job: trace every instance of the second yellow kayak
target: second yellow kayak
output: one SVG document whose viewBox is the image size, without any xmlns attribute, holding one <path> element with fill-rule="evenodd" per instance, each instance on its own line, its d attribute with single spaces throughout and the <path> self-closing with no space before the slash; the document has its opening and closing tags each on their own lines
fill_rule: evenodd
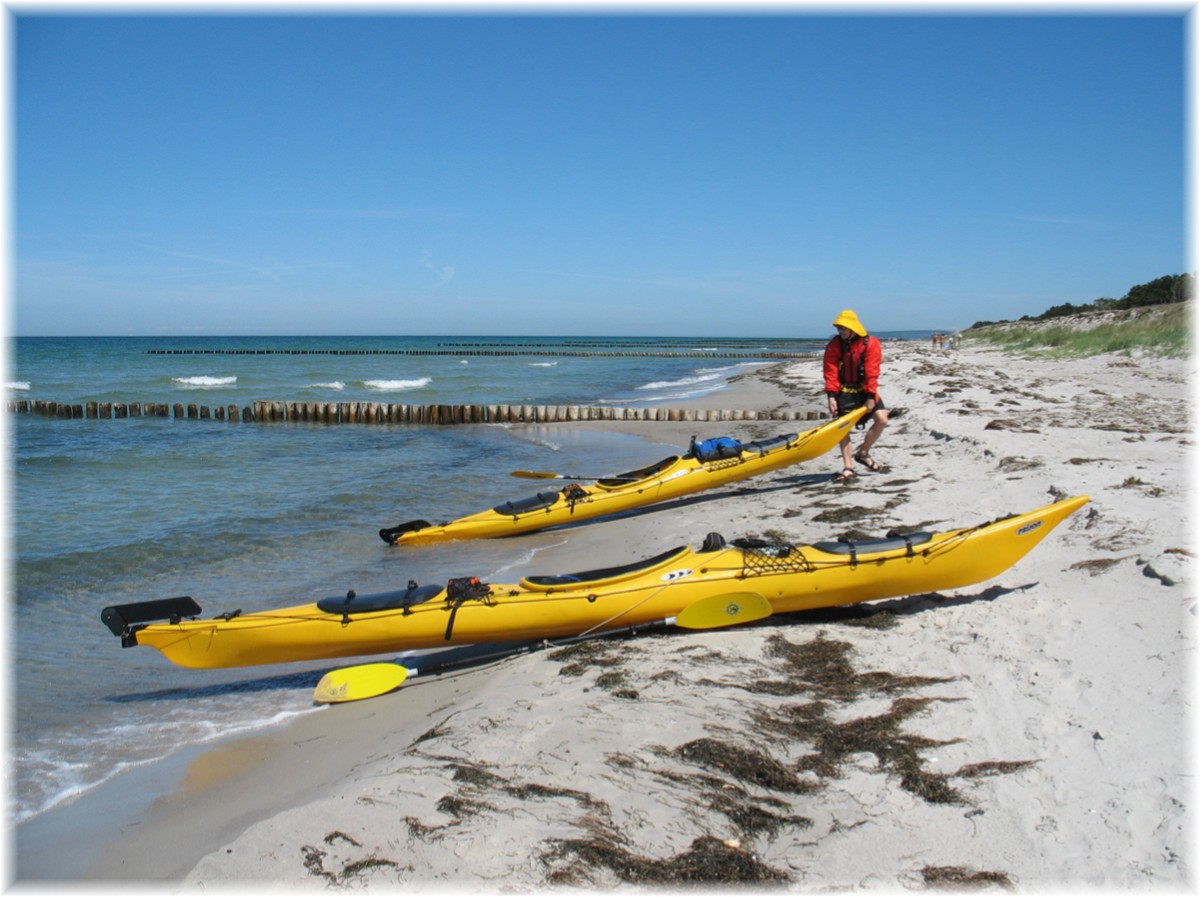
<svg viewBox="0 0 1200 897">
<path fill-rule="evenodd" d="M 781 435 L 770 439 L 740 444 L 727 456 L 708 457 L 694 447 L 685 454 L 673 456 L 634 471 L 600 479 L 589 485 L 571 484 L 559 490 L 541 492 L 529 498 L 506 502 L 493 508 L 437 525 L 422 518 L 380 530 L 380 537 L 391 545 L 422 544 L 442 541 L 502 537 L 605 516 L 711 489 L 816 458 L 834 448 L 867 412 L 862 408 L 799 434 Z"/>
</svg>

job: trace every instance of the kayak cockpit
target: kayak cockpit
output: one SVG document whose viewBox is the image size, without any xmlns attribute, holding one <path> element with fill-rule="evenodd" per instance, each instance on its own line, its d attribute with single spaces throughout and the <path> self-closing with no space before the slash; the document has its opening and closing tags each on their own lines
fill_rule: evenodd
<svg viewBox="0 0 1200 897">
<path fill-rule="evenodd" d="M 782 435 L 767 439 L 742 444 L 743 452 L 750 453 L 755 453 L 761 456 L 766 454 L 781 447 L 789 446 L 798 439 L 798 434 L 791 434 L 789 435 Z"/>
<path fill-rule="evenodd" d="M 559 500 L 560 492 L 541 492 L 529 498 L 507 501 L 491 509 L 498 514 L 515 517 L 535 511 L 547 509 L 552 506 Z"/>
<path fill-rule="evenodd" d="M 690 552 L 688 546 L 682 546 L 650 558 L 624 565 L 592 570 L 569 574 L 531 576 L 522 578 L 521 585 L 527 588 L 537 590 L 547 590 L 617 580 L 640 574 L 660 566 L 664 566 Z"/>
<path fill-rule="evenodd" d="M 628 488 L 632 483 L 657 476 L 669 469 L 680 460 L 680 456 L 672 455 L 654 464 L 608 478 L 599 479 L 596 484 L 606 489 L 615 489 Z"/>
<path fill-rule="evenodd" d="M 316 602 L 318 609 L 327 614 L 341 614 L 344 618 L 351 613 L 358 614 L 395 610 L 402 610 L 406 613 L 414 605 L 423 603 L 437 596 L 444 590 L 440 585 L 419 586 L 415 581 L 410 581 L 406 589 L 363 595 L 357 595 L 355 591 L 350 589 L 345 596 L 334 596 L 321 599 Z"/>
<path fill-rule="evenodd" d="M 813 543 L 812 548 L 830 554 L 851 555 L 881 553 L 904 549 L 911 553 L 914 547 L 929 542 L 934 536 L 929 532 L 914 532 L 914 533 L 894 535 L 879 539 L 824 541 Z"/>
</svg>

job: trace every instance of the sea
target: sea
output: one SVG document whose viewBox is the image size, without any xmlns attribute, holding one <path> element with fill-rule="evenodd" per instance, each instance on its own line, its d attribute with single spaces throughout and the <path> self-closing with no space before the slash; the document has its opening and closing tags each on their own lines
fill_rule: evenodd
<svg viewBox="0 0 1200 897">
<path fill-rule="evenodd" d="M 512 478 L 512 470 L 540 470 L 591 479 L 628 471 L 688 447 L 569 425 L 469 424 L 464 425 L 263 423 L 147 416 L 110 419 L 63 419 L 6 410 L 8 529 L 9 819 L 13 825 L 52 811 L 130 770 L 230 735 L 281 726 L 301 715 L 331 711 L 312 702 L 312 688 L 323 673 L 354 660 L 201 671 L 177 668 L 149 648 L 126 649 L 100 620 L 105 606 L 189 595 L 209 614 L 294 605 L 353 590 L 365 594 L 468 575 L 501 582 L 541 570 L 537 554 L 564 537 L 552 531 L 499 540 L 399 548 L 383 543 L 377 530 L 411 519 L 446 520 L 547 489 L 547 483 Z M 419 404 L 583 404 L 643 407 L 711 396 L 716 408 L 732 376 L 774 361 L 763 353 L 818 354 L 825 339 L 521 337 L 15 337 L 8 346 L 6 400 L 251 406 L 255 400 Z"/>
</svg>

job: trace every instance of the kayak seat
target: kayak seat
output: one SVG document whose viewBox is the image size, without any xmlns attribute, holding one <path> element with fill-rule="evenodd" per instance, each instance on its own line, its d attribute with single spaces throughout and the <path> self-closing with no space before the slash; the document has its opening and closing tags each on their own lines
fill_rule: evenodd
<svg viewBox="0 0 1200 897">
<path fill-rule="evenodd" d="M 498 514 L 516 516 L 538 510 L 542 510 L 550 507 L 558 500 L 560 492 L 541 492 L 529 498 L 506 502 L 493 508 L 494 512 Z"/>
<path fill-rule="evenodd" d="M 679 460 L 679 456 L 670 456 L 658 462 L 639 469 L 616 475 L 611 478 L 604 478 L 596 481 L 601 485 L 609 488 L 627 486 L 630 482 L 650 478 L 662 472 L 672 466 Z"/>
<path fill-rule="evenodd" d="M 743 443 L 743 450 L 746 452 L 754 452 L 761 455 L 779 447 L 791 444 L 798 438 L 798 434 L 791 434 L 789 435 L 782 435 L 768 439 L 747 443 Z"/>
<path fill-rule="evenodd" d="M 673 549 L 651 558 L 625 565 L 570 574 L 529 576 L 524 578 L 525 582 L 542 586 L 567 585 L 603 580 L 636 572 L 640 570 L 657 566 L 686 551 L 687 546 Z"/>
<path fill-rule="evenodd" d="M 933 534 L 929 532 L 917 532 L 908 534 L 891 536 L 885 538 L 870 540 L 847 540 L 814 542 L 812 547 L 825 553 L 851 555 L 891 551 L 921 545 L 931 540 Z"/>
<path fill-rule="evenodd" d="M 317 603 L 318 609 L 325 613 L 334 614 L 367 613 L 406 608 L 430 600 L 443 591 L 443 587 L 438 585 L 417 586 L 415 582 L 410 582 L 408 589 L 358 596 L 352 590 L 345 596 L 336 596 L 320 599 Z"/>
</svg>

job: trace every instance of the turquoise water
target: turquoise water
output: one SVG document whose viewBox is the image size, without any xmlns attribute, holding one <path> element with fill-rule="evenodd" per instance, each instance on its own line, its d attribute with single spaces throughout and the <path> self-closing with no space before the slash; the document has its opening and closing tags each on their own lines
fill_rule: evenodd
<svg viewBox="0 0 1200 897">
<path fill-rule="evenodd" d="M 10 437 L 10 654 L 16 685 L 11 698 L 11 819 L 18 822 L 49 809 L 135 765 L 153 762 L 182 747 L 315 712 L 310 690 L 329 662 L 215 672 L 181 670 L 147 649 L 124 650 L 99 620 L 104 606 L 188 594 L 208 613 L 289 605 L 354 589 L 364 594 L 470 574 L 492 579 L 537 572 L 536 553 L 557 538 L 548 532 L 498 541 L 396 549 L 378 539 L 377 529 L 411 519 L 445 520 L 539 491 L 538 484 L 508 477 L 517 468 L 605 474 L 632 469 L 686 447 L 657 445 L 641 438 L 533 425 L 414 426 L 410 425 L 235 424 L 217 421 L 152 418 L 66 421 L 14 413 L 7 418 Z M 819 341 L 544 338 L 20 338 L 11 347 L 8 399 L 250 405 L 254 400 L 394 402 L 408 404 L 658 404 L 706 395 L 761 359 L 714 357 L 716 353 L 816 352 Z M 670 351 L 679 357 L 647 357 L 633 352 Z M 342 350 L 387 354 L 334 354 Z"/>
</svg>

